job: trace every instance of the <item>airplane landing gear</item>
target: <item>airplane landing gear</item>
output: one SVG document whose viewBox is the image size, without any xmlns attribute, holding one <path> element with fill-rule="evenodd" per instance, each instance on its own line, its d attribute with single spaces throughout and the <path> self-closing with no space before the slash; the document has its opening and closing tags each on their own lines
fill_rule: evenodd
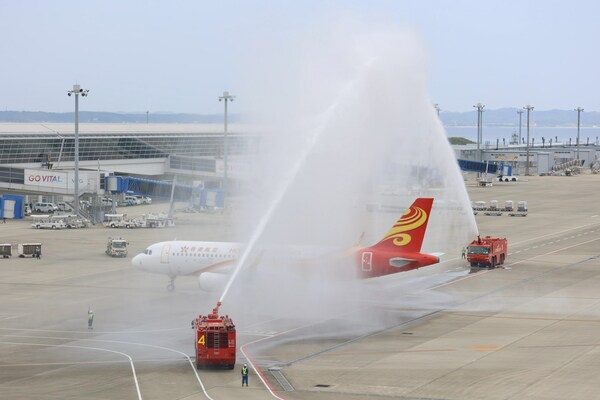
<svg viewBox="0 0 600 400">
<path fill-rule="evenodd" d="M 167 285 L 167 290 L 169 291 L 173 291 L 175 288 L 174 282 L 176 277 L 174 276 L 170 276 L 170 282 L 168 286 Z"/>
</svg>

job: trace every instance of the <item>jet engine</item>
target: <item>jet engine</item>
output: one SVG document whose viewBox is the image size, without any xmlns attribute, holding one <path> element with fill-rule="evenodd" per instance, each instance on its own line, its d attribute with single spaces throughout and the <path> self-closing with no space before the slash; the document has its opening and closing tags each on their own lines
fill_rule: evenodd
<svg viewBox="0 0 600 400">
<path fill-rule="evenodd" d="M 212 292 L 218 290 L 222 288 L 226 285 L 229 275 L 211 272 L 203 272 L 198 278 L 198 284 L 201 290 Z"/>
</svg>

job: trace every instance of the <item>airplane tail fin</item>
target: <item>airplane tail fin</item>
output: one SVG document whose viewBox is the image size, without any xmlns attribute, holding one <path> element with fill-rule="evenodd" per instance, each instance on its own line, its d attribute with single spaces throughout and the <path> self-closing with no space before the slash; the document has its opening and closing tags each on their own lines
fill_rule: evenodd
<svg viewBox="0 0 600 400">
<path fill-rule="evenodd" d="M 402 250 L 408 252 L 420 253 L 429 218 L 434 198 L 417 198 L 411 206 L 393 226 L 387 234 L 374 247 L 382 249 L 395 250 Z"/>
</svg>

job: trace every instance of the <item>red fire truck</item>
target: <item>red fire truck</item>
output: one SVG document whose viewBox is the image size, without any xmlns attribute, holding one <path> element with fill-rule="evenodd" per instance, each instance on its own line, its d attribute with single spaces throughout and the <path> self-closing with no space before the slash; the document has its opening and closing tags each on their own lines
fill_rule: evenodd
<svg viewBox="0 0 600 400">
<path fill-rule="evenodd" d="M 236 333 L 235 326 L 232 319 L 227 315 L 219 317 L 218 312 L 221 302 L 218 302 L 212 313 L 206 316 L 200 315 L 195 319 L 196 361 L 197 370 L 207 367 L 226 367 L 230 369 L 234 369 L 236 358 Z"/>
<path fill-rule="evenodd" d="M 467 249 L 467 260 L 470 264 L 471 267 L 481 267 L 494 268 L 498 265 L 503 264 L 507 256 L 507 240 L 504 238 L 495 238 L 488 236 L 482 238 L 478 236 L 477 238 L 470 243 Z"/>
</svg>

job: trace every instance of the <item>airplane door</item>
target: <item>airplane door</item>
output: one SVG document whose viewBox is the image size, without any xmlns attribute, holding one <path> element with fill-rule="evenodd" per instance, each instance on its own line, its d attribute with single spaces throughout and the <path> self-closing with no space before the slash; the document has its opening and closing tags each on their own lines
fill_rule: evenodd
<svg viewBox="0 0 600 400">
<path fill-rule="evenodd" d="M 160 262 L 166 264 L 170 263 L 169 262 L 169 259 L 170 245 L 164 245 L 162 249 L 161 254 Z"/>
<path fill-rule="evenodd" d="M 361 270 L 364 271 L 371 271 L 372 269 L 372 259 L 373 253 L 371 252 L 364 252 L 362 253 L 361 262 Z"/>
</svg>

